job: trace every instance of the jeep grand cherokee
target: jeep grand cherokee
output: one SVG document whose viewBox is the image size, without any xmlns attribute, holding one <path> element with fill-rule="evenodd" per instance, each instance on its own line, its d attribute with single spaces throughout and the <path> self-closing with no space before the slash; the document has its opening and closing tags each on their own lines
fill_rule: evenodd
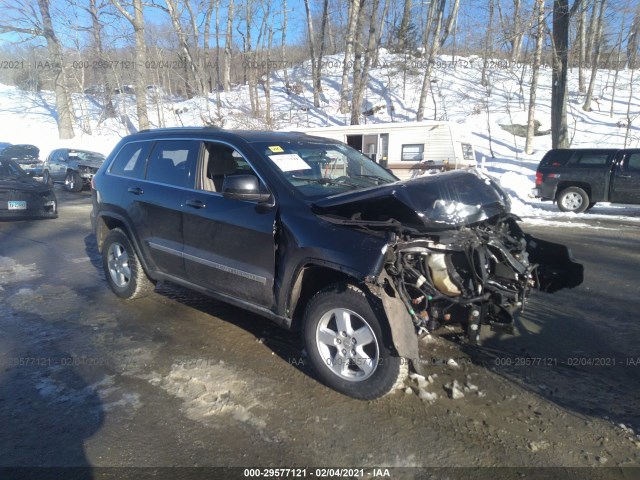
<svg viewBox="0 0 640 480">
<path fill-rule="evenodd" d="M 263 315 L 286 328 L 300 329 L 310 362 L 321 381 L 340 392 L 361 399 L 377 398 L 391 391 L 406 375 L 409 361 L 418 366 L 418 335 L 437 331 L 443 324 L 460 324 L 473 343 L 479 340 L 482 325 L 509 330 L 532 288 L 550 292 L 582 283 L 582 265 L 573 262 L 567 248 L 523 234 L 509 208 L 508 197 L 495 181 L 477 171 L 456 171 L 402 182 L 358 151 L 336 141 L 294 133 L 216 130 L 209 128 L 148 130 L 123 138 L 94 177 L 92 221 L 108 283 L 115 294 L 128 300 L 151 292 L 156 281 L 171 281 Z"/>
</svg>

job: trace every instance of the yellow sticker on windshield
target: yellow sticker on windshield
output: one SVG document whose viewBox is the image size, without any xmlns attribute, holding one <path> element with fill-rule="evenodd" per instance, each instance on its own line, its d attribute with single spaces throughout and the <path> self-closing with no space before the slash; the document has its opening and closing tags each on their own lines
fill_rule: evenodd
<svg viewBox="0 0 640 480">
<path fill-rule="evenodd" d="M 279 146 L 269 146 L 268 149 L 275 153 L 280 153 L 284 152 L 283 148 Z"/>
</svg>

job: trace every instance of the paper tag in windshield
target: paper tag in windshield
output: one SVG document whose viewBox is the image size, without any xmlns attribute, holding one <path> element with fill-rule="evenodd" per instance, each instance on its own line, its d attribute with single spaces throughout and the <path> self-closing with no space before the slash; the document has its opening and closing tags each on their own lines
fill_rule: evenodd
<svg viewBox="0 0 640 480">
<path fill-rule="evenodd" d="M 299 155 L 295 154 L 284 154 L 282 155 L 269 155 L 269 157 L 278 167 L 281 171 L 286 172 L 300 170 L 306 170 L 311 168 Z"/>
<path fill-rule="evenodd" d="M 284 152 L 283 148 L 279 146 L 268 146 L 269 150 L 274 153 L 280 153 Z"/>
</svg>

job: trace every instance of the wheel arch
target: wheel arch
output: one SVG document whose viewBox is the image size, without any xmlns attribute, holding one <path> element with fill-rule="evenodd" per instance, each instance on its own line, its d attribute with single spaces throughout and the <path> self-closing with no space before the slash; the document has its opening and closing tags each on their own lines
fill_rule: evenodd
<svg viewBox="0 0 640 480">
<path fill-rule="evenodd" d="M 131 243 L 140 262 L 147 275 L 154 279 L 153 270 L 147 263 L 146 258 L 142 255 L 142 251 L 134 234 L 132 234 L 133 230 L 124 218 L 116 214 L 101 214 L 96 219 L 95 232 L 96 241 L 99 253 L 102 253 L 105 238 L 112 229 L 119 228 L 125 233 Z"/>
<path fill-rule="evenodd" d="M 357 284 L 361 282 L 354 276 L 329 266 L 317 263 L 309 262 L 299 267 L 296 272 L 295 278 L 288 293 L 286 308 L 286 313 L 291 319 L 291 329 L 298 329 L 301 324 L 306 306 L 311 298 L 317 293 L 328 286 L 341 282 Z"/>
<path fill-rule="evenodd" d="M 288 297 L 287 310 L 291 315 L 292 320 L 291 329 L 300 329 L 306 306 L 313 296 L 324 288 L 341 283 L 351 284 L 362 290 L 370 301 L 376 303 L 375 308 L 383 314 L 381 325 L 390 342 L 388 346 L 395 355 L 409 359 L 414 363 L 419 357 L 417 336 L 411 318 L 404 305 L 395 291 L 390 280 L 383 274 L 380 278 L 382 287 L 365 282 L 353 275 L 337 270 L 325 265 L 309 263 L 299 268 Z"/>
<path fill-rule="evenodd" d="M 580 188 L 585 191 L 585 192 L 591 200 L 592 196 L 592 191 L 591 186 L 588 182 L 570 181 L 565 181 L 563 182 L 559 182 L 557 186 L 554 201 L 558 202 L 557 201 L 559 196 L 562 192 L 568 188 L 572 187 L 576 187 Z"/>
</svg>

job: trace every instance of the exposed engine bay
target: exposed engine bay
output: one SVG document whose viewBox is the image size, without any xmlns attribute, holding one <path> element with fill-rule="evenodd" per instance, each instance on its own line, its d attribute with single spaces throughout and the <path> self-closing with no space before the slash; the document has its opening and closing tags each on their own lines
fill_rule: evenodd
<svg viewBox="0 0 640 480">
<path fill-rule="evenodd" d="M 497 329 L 513 333 L 514 315 L 525 308 L 529 293 L 533 288 L 551 292 L 582 280 L 582 266 L 571 267 L 570 257 L 564 247 L 535 239 L 523 233 L 514 216 L 508 215 L 468 227 L 427 237 L 399 239 L 388 251 L 385 269 L 395 283 L 395 287 L 411 316 L 418 332 L 432 332 L 445 325 L 461 324 L 472 343 L 480 340 L 480 325 L 485 324 Z M 556 261 L 552 272 L 547 264 L 540 265 L 531 260 L 541 256 L 540 248 L 544 245 L 548 254 L 558 259 L 564 256 L 564 267 L 559 269 Z"/>
<path fill-rule="evenodd" d="M 538 239 L 524 233 L 517 223 L 518 217 L 511 214 L 508 194 L 493 180 L 480 172 L 456 171 L 417 179 L 373 192 L 363 192 L 334 200 L 329 199 L 322 203 L 324 218 L 333 222 L 365 229 L 387 235 L 387 246 L 379 263 L 379 274 L 384 269 L 385 275 L 412 318 L 417 333 L 433 332 L 446 325 L 461 325 L 472 342 L 479 342 L 481 325 L 489 325 L 494 329 L 513 333 L 515 315 L 525 308 L 530 291 L 535 289 L 550 293 L 582 284 L 583 266 L 573 261 L 570 252 L 565 246 Z"/>
</svg>

